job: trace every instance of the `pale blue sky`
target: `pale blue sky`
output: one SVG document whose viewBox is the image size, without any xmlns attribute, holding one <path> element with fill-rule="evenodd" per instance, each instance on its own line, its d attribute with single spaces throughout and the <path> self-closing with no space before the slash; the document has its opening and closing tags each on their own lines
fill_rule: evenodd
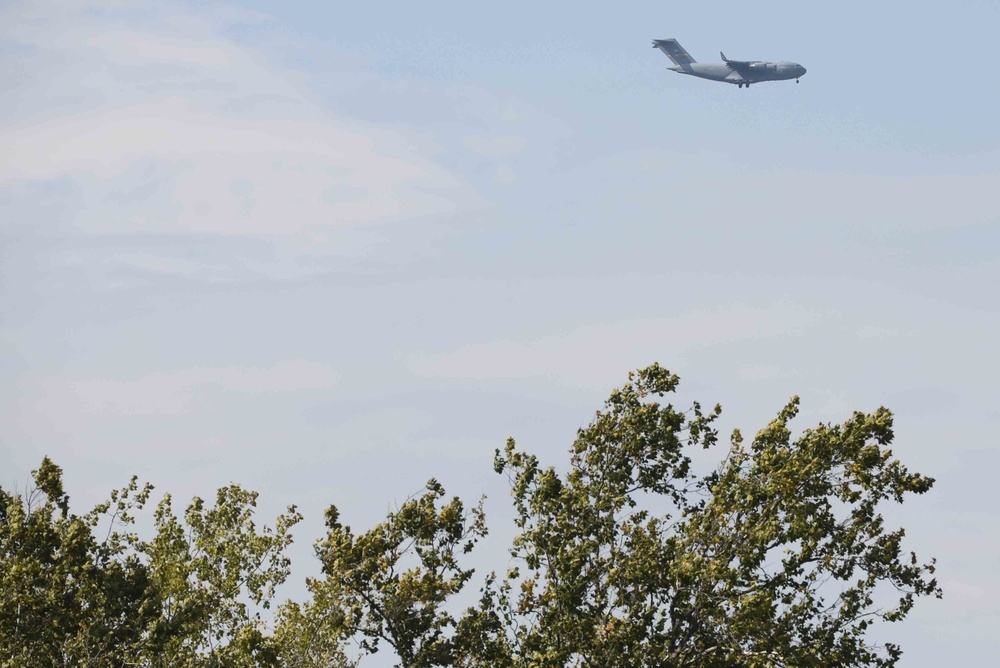
<svg viewBox="0 0 1000 668">
<path fill-rule="evenodd" d="M 506 489 L 491 469 L 492 452 L 510 436 L 557 465 L 574 434 L 630 369 L 658 360 L 683 376 L 683 398 L 724 403 L 726 427 L 751 432 L 765 424 L 792 393 L 803 396 L 801 427 L 885 404 L 897 412 L 897 454 L 939 484 L 895 514 L 922 555 L 939 557 L 945 600 L 923 602 L 906 623 L 878 633 L 905 648 L 904 666 L 983 665 L 1000 650 L 1000 524 L 995 507 L 998 355 L 1000 95 L 991 74 L 1000 7 L 996 2 L 908 3 L 603 3 L 252 3 L 32 2 L 0 4 L 0 485 L 22 482 L 45 453 L 65 467 L 71 492 L 82 508 L 135 473 L 182 498 L 234 480 L 261 490 L 268 513 L 296 501 L 308 516 L 296 546 L 297 577 L 314 570 L 308 545 L 320 532 L 322 507 L 334 501 L 360 529 L 433 475 L 468 499 L 485 491 L 493 517 L 503 517 Z M 789 59 L 809 68 L 801 83 L 770 83 L 746 90 L 673 74 L 650 39 L 676 37 L 696 58 Z M 508 534 L 498 529 L 487 548 L 500 551 Z"/>
</svg>

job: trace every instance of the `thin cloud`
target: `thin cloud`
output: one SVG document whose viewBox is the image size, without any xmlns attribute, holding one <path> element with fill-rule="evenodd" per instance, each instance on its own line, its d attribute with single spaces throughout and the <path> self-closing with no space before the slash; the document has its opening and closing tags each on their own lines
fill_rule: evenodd
<svg viewBox="0 0 1000 668">
<path fill-rule="evenodd" d="M 408 360 L 409 370 L 419 376 L 455 378 L 508 378 L 547 377 L 572 387 L 601 387 L 618 379 L 624 369 L 634 368 L 668 356 L 672 364 L 681 363 L 685 356 L 696 349 L 761 338 L 796 336 L 817 319 L 816 314 L 791 305 L 778 304 L 758 309 L 737 305 L 711 312 L 697 312 L 670 318 L 625 321 L 606 325 L 594 325 L 532 341 L 497 341 L 474 344 L 447 353 L 415 355 Z"/>
<path fill-rule="evenodd" d="M 276 66 L 250 44 L 232 40 L 225 34 L 232 26 L 219 16 L 143 3 L 127 5 L 91 2 L 62 7 L 20 3 L 0 13 L 1 39 L 13 48 L 3 59 L 8 70 L 19 72 L 12 86 L 18 100 L 17 108 L 0 127 L 0 192 L 26 181 L 72 183 L 87 197 L 69 224 L 86 232 L 208 233 L 288 238 L 304 231 L 380 223 L 459 211 L 480 204 L 480 197 L 462 178 L 435 163 L 407 132 L 329 116 L 310 96 L 306 75 Z"/>
<path fill-rule="evenodd" d="M 527 139 L 517 136 L 492 136 L 466 135 L 461 138 L 462 145 L 482 157 L 493 159 L 502 159 L 520 152 L 527 144 Z"/>
<path fill-rule="evenodd" d="M 199 397 L 206 392 L 225 392 L 252 395 L 298 391 L 318 391 L 336 387 L 340 376 L 337 371 L 326 365 L 304 361 L 287 361 L 268 367 L 243 367 L 234 365 L 152 373 L 137 379 L 118 379 L 53 376 L 38 379 L 34 384 L 35 410 L 58 421 L 58 417 L 76 414 L 103 417 L 146 415 L 184 415 L 196 410 Z"/>
</svg>

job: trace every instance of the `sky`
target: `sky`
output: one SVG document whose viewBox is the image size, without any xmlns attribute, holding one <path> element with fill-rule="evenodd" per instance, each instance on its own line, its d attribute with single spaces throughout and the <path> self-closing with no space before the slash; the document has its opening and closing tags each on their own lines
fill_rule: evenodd
<svg viewBox="0 0 1000 668">
<path fill-rule="evenodd" d="M 723 404 L 722 429 L 755 433 L 795 394 L 803 398 L 799 429 L 884 405 L 896 412 L 896 454 L 913 469 L 936 478 L 934 491 L 889 511 L 921 557 L 937 557 L 944 599 L 922 601 L 904 623 L 877 629 L 875 639 L 903 644 L 902 666 L 983 665 L 1000 651 L 1000 523 L 996 511 L 1000 302 L 1000 207 L 1000 91 L 989 76 L 1000 6 L 997 2 L 678 3 L 331 3 L 62 1 L 0 2 L 0 486 L 23 485 L 44 454 L 63 466 L 75 508 L 83 511 L 135 474 L 180 499 L 235 481 L 260 491 L 262 519 L 296 502 L 307 518 L 296 533 L 296 581 L 316 570 L 309 545 L 322 531 L 322 509 L 335 502 L 356 530 L 370 526 L 432 476 L 469 501 L 485 493 L 487 514 L 501 521 L 508 513 L 506 483 L 492 472 L 492 453 L 510 436 L 547 463 L 561 465 L 574 435 L 630 370 L 658 361 L 682 376 L 679 401 Z M 676 37 L 696 59 L 792 59 L 809 69 L 800 82 L 763 83 L 747 89 L 677 75 L 650 40 Z M 511 531 L 497 522 L 484 550 L 501 555 Z"/>
</svg>

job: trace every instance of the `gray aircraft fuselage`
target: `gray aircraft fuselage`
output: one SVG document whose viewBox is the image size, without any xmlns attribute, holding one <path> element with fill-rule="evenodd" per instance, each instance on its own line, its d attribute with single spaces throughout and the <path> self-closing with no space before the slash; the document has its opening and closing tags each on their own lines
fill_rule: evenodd
<svg viewBox="0 0 1000 668">
<path fill-rule="evenodd" d="M 723 63 L 700 63 L 695 61 L 679 44 L 675 39 L 653 40 L 653 47 L 659 49 L 674 62 L 675 67 L 667 67 L 672 71 L 701 78 L 735 84 L 741 87 L 748 87 L 752 84 L 765 81 L 797 80 L 806 73 L 806 68 L 795 62 L 783 61 L 776 62 L 764 61 L 737 61 L 728 59 L 722 53 Z"/>
</svg>

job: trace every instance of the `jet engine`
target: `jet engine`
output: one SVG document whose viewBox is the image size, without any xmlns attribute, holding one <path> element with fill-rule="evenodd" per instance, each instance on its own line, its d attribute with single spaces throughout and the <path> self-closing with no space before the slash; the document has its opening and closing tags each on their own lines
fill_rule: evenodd
<svg viewBox="0 0 1000 668">
<path fill-rule="evenodd" d="M 756 71 L 777 71 L 777 66 L 775 63 L 765 62 L 755 62 L 750 64 L 750 69 Z"/>
</svg>

